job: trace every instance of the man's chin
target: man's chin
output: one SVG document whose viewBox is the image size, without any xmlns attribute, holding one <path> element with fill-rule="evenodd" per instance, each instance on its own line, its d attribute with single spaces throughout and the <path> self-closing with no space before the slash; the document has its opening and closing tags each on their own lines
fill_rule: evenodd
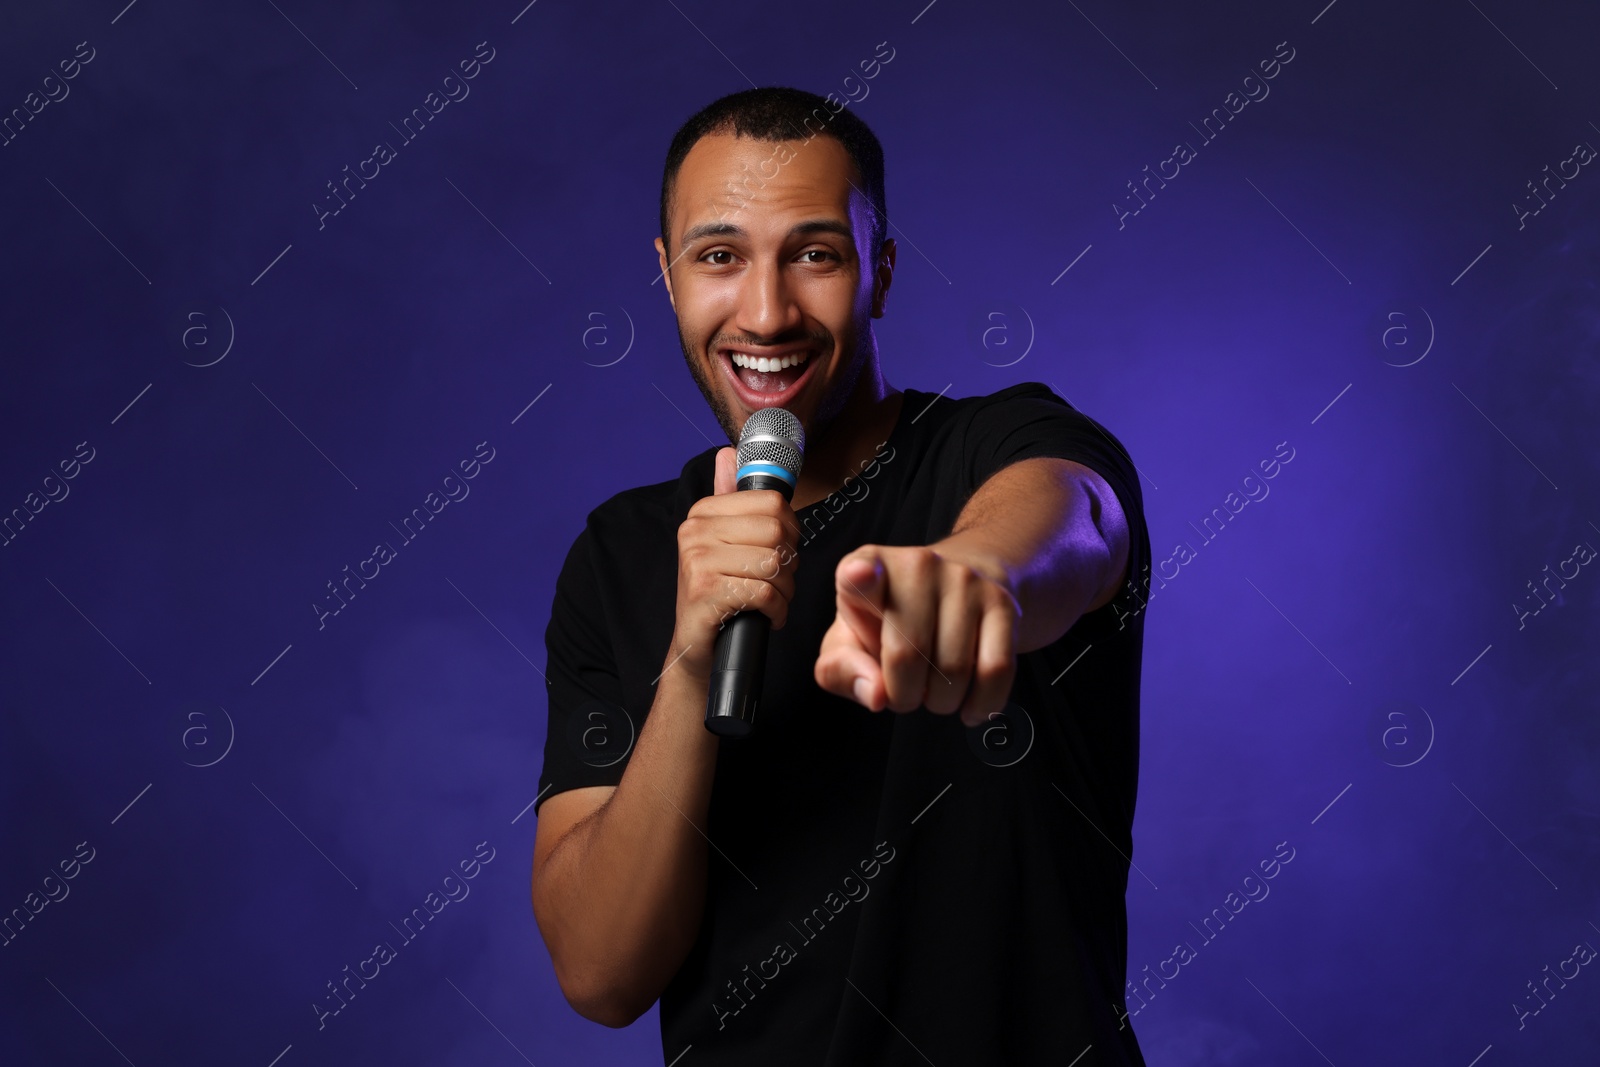
<svg viewBox="0 0 1600 1067">
<path fill-rule="evenodd" d="M 825 356 L 812 356 L 818 363 L 791 397 L 779 402 L 799 420 L 809 443 L 825 434 L 842 410 L 855 383 L 830 380 L 829 375 L 837 372 L 833 362 L 839 359 L 838 352 L 830 352 Z M 748 404 L 718 361 L 726 358 L 716 353 L 704 352 L 699 359 L 688 360 L 692 374 L 704 398 L 732 445 L 736 446 L 745 421 L 754 411 L 773 404 Z M 831 396 L 825 391 L 830 387 L 841 395 Z"/>
</svg>

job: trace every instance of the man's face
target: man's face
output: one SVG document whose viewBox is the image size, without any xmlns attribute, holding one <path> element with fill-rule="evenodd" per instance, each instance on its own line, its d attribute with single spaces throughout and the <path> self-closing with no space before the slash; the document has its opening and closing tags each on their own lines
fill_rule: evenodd
<svg viewBox="0 0 1600 1067">
<path fill-rule="evenodd" d="M 746 418 L 759 407 L 780 405 L 795 415 L 813 439 L 839 414 L 861 374 L 877 358 L 869 318 L 880 315 L 890 273 L 861 261 L 869 253 L 871 206 L 851 185 L 862 183 L 843 145 L 828 135 L 779 143 L 720 134 L 704 137 L 691 148 L 677 176 L 672 201 L 670 258 L 660 239 L 656 240 L 688 367 L 731 443 L 736 441 Z M 766 360 L 768 370 L 738 364 Z M 884 258 L 893 263 L 891 241 Z M 783 359 L 793 366 L 773 367 Z"/>
</svg>

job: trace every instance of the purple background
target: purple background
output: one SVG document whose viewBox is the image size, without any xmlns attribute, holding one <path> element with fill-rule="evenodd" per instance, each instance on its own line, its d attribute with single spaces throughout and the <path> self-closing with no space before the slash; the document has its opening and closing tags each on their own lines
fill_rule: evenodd
<svg viewBox="0 0 1600 1067">
<path fill-rule="evenodd" d="M 527 899 L 543 732 L 542 635 L 558 565 L 588 510 L 613 491 L 673 476 L 718 430 L 684 367 L 652 250 L 661 162 L 672 131 L 703 103 L 753 82 L 832 91 L 885 40 L 895 51 L 855 107 L 883 139 L 899 271 L 879 337 L 890 382 L 959 396 L 1044 380 L 1118 434 L 1140 465 L 1157 562 L 1187 540 L 1195 553 L 1147 609 L 1140 806 L 1128 893 L 1130 978 L 1157 964 L 1283 840 L 1297 851 L 1276 880 L 1132 1019 L 1150 1064 L 1570 1063 L 1591 1058 L 1600 1035 L 1600 977 L 1587 968 L 1519 1030 L 1512 1004 L 1583 941 L 1600 947 L 1600 728 L 1593 713 L 1600 576 L 1585 567 L 1551 605 L 1517 623 L 1526 583 L 1600 537 L 1596 437 L 1600 177 L 1590 165 L 1521 229 L 1511 205 L 1582 140 L 1600 146 L 1593 10 L 1474 2 L 1207 5 L 831 3 L 775 9 L 713 0 L 618 5 L 203 3 L 32 4 L 0 15 L 0 108 L 7 114 L 85 39 L 95 57 L 0 153 L 4 287 L 0 509 L 9 514 L 84 440 L 95 456 L 0 554 L 4 914 L 86 840 L 96 856 L 0 955 L 0 1058 L 9 1063 L 661 1063 L 656 1011 L 621 1032 L 587 1023 L 562 1001 Z M 472 885 L 319 1033 L 311 1004 L 483 840 L 496 851 Z M 484 440 L 496 451 L 469 488 L 321 631 L 311 605 Z M 477 79 L 321 230 L 310 206 L 483 40 L 496 51 Z M 1210 145 L 1191 129 L 1284 40 L 1296 56 Z M 1295 459 L 1209 544 L 1193 528 L 1285 440 Z M 1114 204 L 1182 139 L 1199 155 L 1119 230 Z"/>
</svg>

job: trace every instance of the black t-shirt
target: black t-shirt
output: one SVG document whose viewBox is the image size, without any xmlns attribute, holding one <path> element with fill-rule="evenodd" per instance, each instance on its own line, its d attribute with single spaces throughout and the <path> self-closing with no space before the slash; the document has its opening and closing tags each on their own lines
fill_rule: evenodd
<svg viewBox="0 0 1600 1067">
<path fill-rule="evenodd" d="M 785 628 L 771 632 L 764 687 L 752 737 L 721 741 L 709 809 L 707 901 L 697 941 L 659 1001 L 665 1060 L 683 1067 L 710 1065 L 1014 1064 L 1143 1065 L 1125 1008 L 1126 892 L 1137 781 L 1139 675 L 1150 547 L 1137 474 L 1125 450 L 1105 429 L 1038 383 L 1022 383 L 986 396 L 953 399 L 907 388 L 897 424 L 877 455 L 832 496 L 801 509 L 796 588 Z M 819 688 L 812 675 L 822 636 L 835 617 L 834 568 L 843 555 L 863 544 L 922 545 L 947 537 L 964 503 L 985 479 L 1010 462 L 1038 455 L 1074 459 L 1101 474 L 1116 493 L 1131 530 L 1125 589 L 1049 645 L 1021 655 L 1006 715 L 969 730 L 956 716 L 871 711 Z M 678 479 L 619 492 L 590 513 L 559 574 L 548 631 L 548 724 L 539 794 L 619 782 L 652 700 L 674 626 L 678 527 L 695 501 L 713 492 L 714 448 L 690 458 Z"/>
</svg>

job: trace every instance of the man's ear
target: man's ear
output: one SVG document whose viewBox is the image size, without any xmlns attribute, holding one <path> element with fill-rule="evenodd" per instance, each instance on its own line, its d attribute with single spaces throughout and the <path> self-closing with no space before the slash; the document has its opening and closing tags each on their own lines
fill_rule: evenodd
<svg viewBox="0 0 1600 1067">
<path fill-rule="evenodd" d="M 657 251 L 661 277 L 664 283 L 670 303 L 675 313 L 675 300 L 672 293 L 672 286 L 668 262 L 666 246 L 661 238 L 657 237 L 654 241 L 654 246 Z"/>
<path fill-rule="evenodd" d="M 886 237 L 884 241 L 874 273 L 872 309 L 871 313 L 874 318 L 883 317 L 888 292 L 891 286 L 896 256 L 896 246 L 893 238 Z"/>
</svg>

